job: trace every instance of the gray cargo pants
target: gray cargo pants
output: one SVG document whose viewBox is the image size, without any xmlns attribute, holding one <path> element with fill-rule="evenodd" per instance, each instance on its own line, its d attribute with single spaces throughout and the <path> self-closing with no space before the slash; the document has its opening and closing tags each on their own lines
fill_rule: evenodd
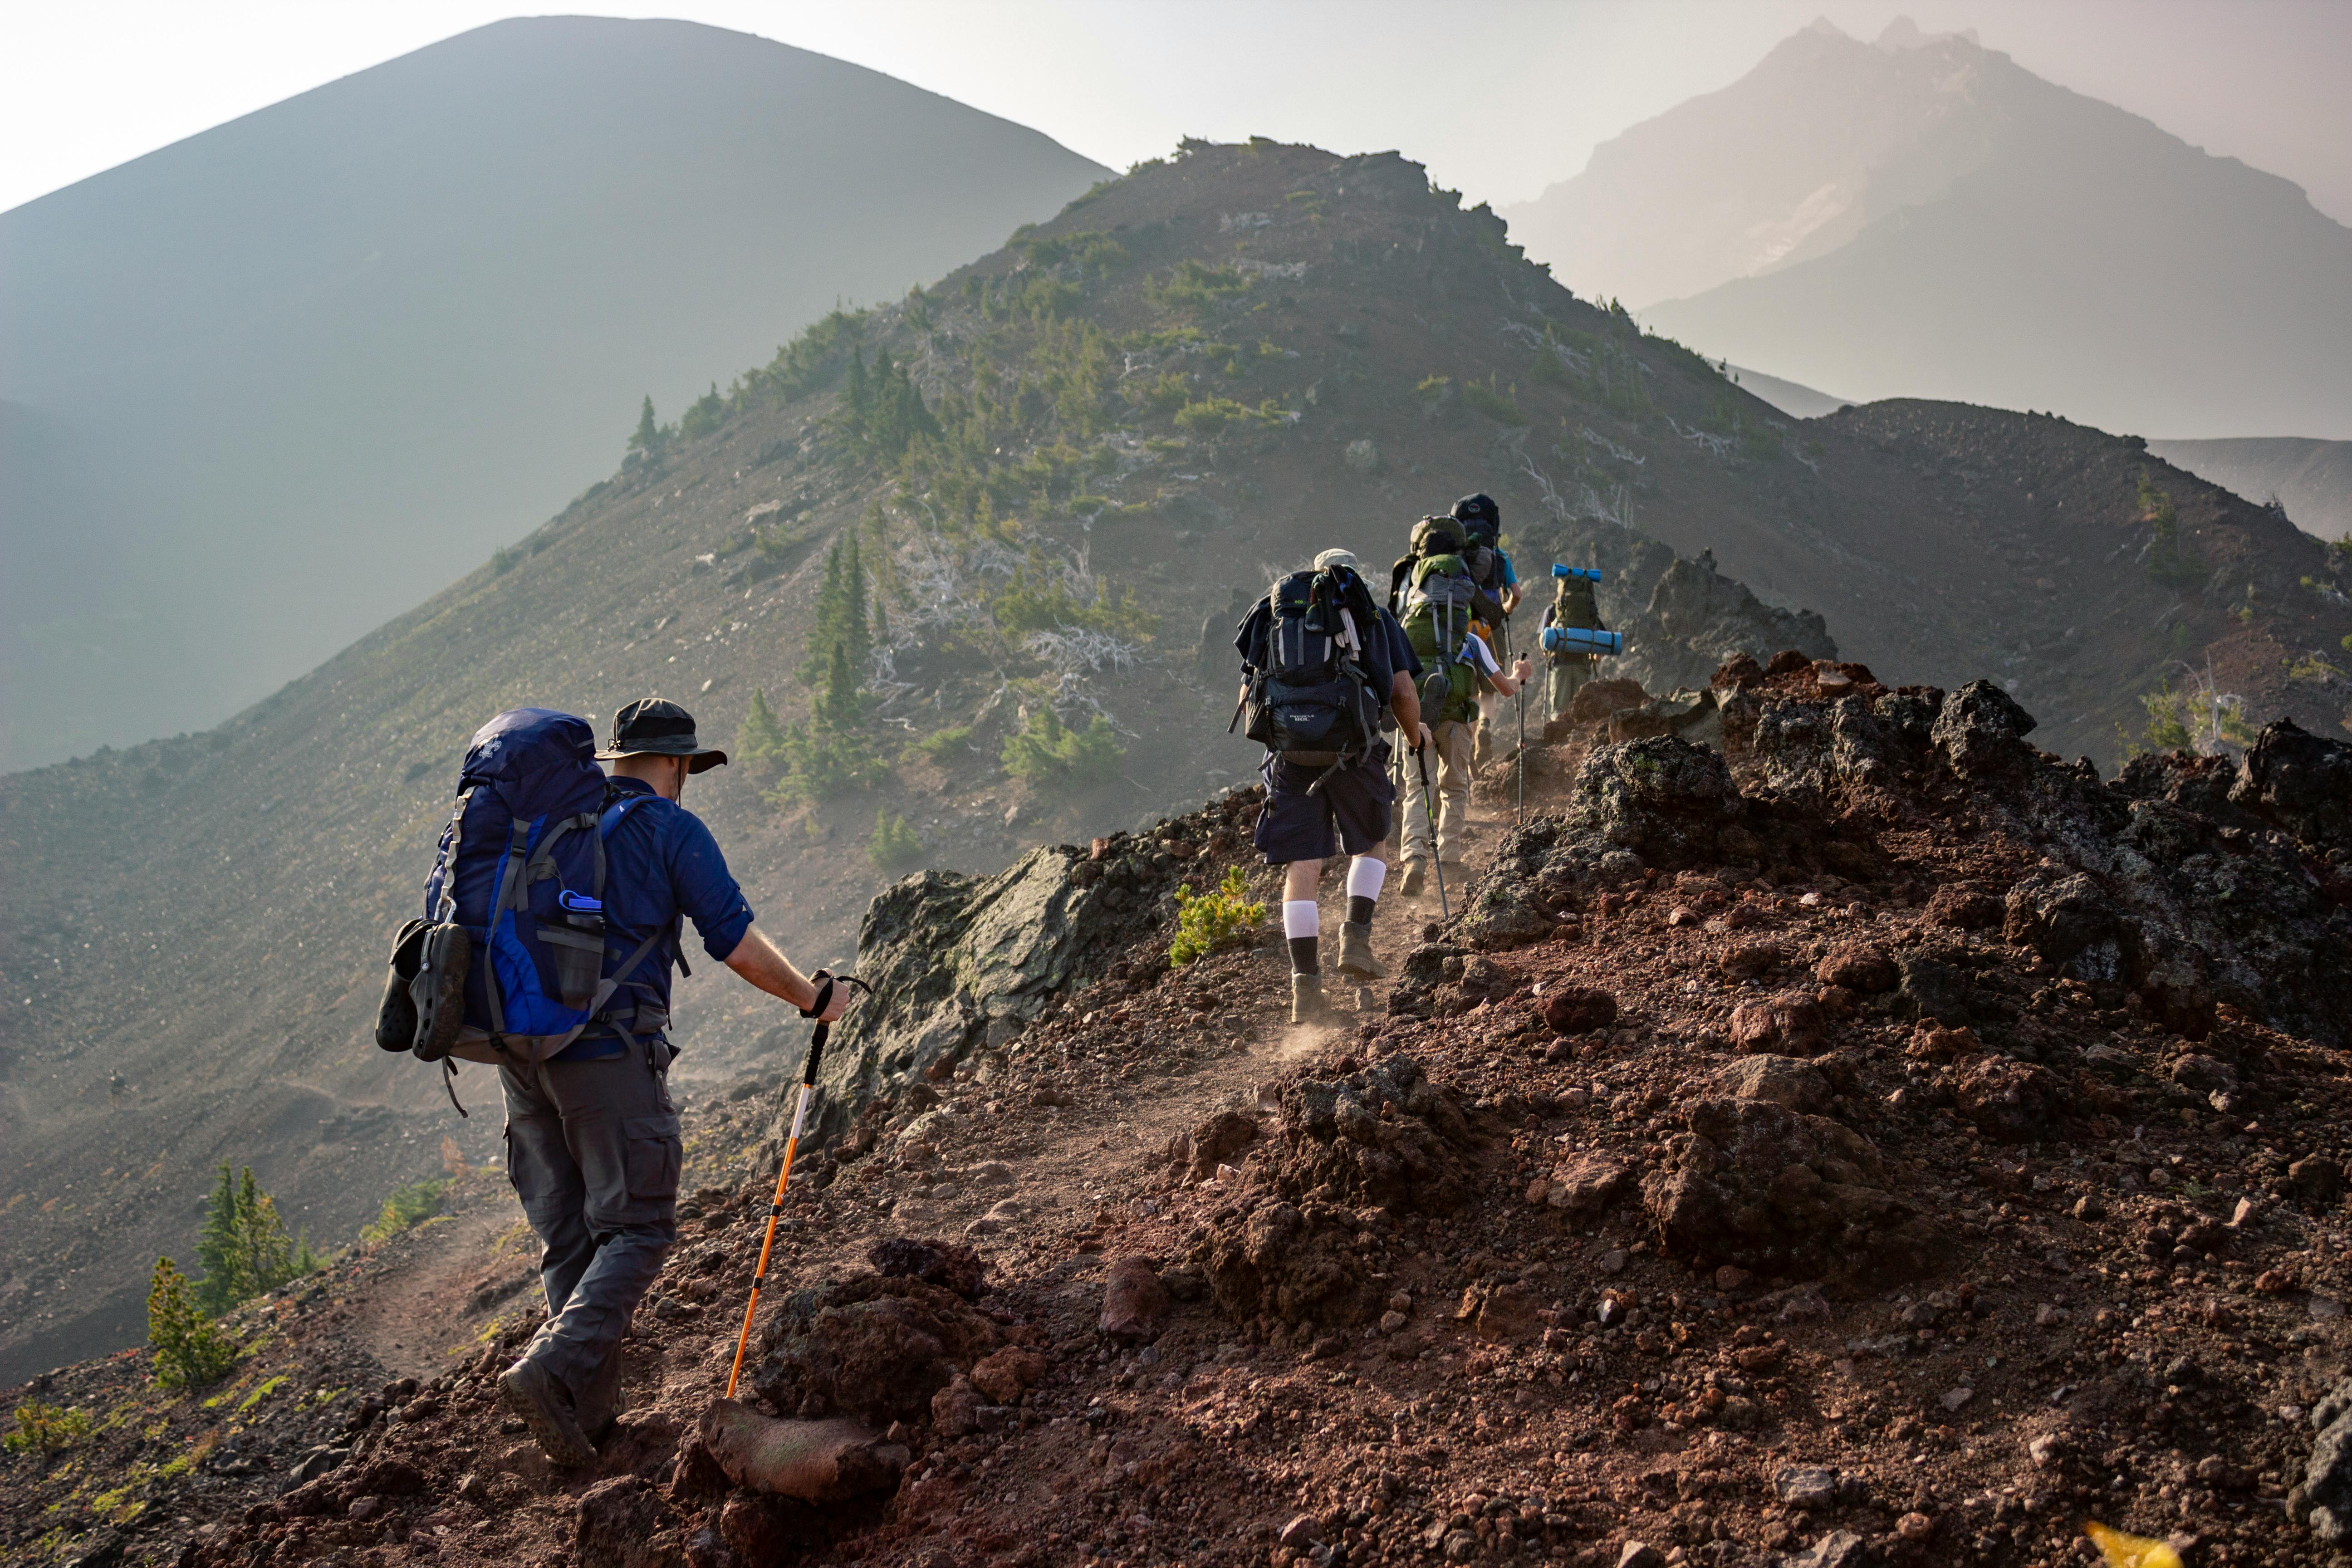
<svg viewBox="0 0 2352 1568">
<path fill-rule="evenodd" d="M 599 1391 L 614 1388 L 619 1348 L 634 1310 L 677 1238 L 676 1199 L 683 1155 L 679 1120 L 665 1086 L 669 1047 L 657 1040 L 631 1047 L 627 1055 L 593 1061 L 545 1063 L 526 1071 L 501 1066 L 509 1178 L 541 1247 L 541 1272 L 550 1316 L 524 1352 L 568 1388 L 582 1408 Z"/>
</svg>

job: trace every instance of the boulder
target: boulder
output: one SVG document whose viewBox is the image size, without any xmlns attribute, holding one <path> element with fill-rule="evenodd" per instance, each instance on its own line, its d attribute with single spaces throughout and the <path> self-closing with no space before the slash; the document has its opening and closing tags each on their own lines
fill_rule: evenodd
<svg viewBox="0 0 2352 1568">
<path fill-rule="evenodd" d="M 1583 1219 L 1599 1214 L 1624 1190 L 1633 1173 L 1631 1165 L 1622 1159 L 1601 1153 L 1585 1153 L 1559 1166 L 1548 1177 L 1538 1179 L 1530 1188 L 1530 1198 Z"/>
<path fill-rule="evenodd" d="M 1613 1026 L 1618 1014 L 1617 1003 L 1610 993 L 1593 987 L 1565 985 L 1546 994 L 1543 1000 L 1543 1016 L 1547 1026 L 1559 1035 L 1576 1034 Z"/>
<path fill-rule="evenodd" d="M 2267 725 L 2246 752 L 2230 795 L 2231 803 L 2253 813 L 2316 848 L 2352 850 L 2352 744 L 2311 734 L 2284 717 Z"/>
<path fill-rule="evenodd" d="M 993 1404 L 1006 1405 L 1017 1403 L 1022 1394 L 1042 1379 L 1049 1368 L 1045 1357 L 1034 1350 L 1022 1346 L 1007 1346 L 982 1358 L 971 1367 L 968 1376 L 974 1386 Z"/>
<path fill-rule="evenodd" d="M 2055 1079 L 2042 1068 L 1998 1056 L 1979 1056 L 1958 1068 L 1950 1088 L 1956 1110 L 1988 1137 L 2009 1142 L 2039 1140 L 2055 1132 L 2063 1094 Z"/>
<path fill-rule="evenodd" d="M 1412 1058 L 1397 1053 L 1344 1077 L 1297 1079 L 1280 1089 L 1280 1132 L 1255 1160 L 1252 1194 L 1266 1194 L 1245 1212 L 1218 1210 L 1184 1261 L 1202 1279 L 1219 1310 L 1241 1322 L 1263 1317 L 1280 1324 L 1345 1328 L 1376 1319 L 1385 1298 L 1357 1248 L 1360 1212 L 1370 1207 L 1444 1216 L 1456 1212 L 1472 1194 L 1472 1172 L 1463 1152 L 1472 1141 L 1467 1121 L 1451 1091 L 1433 1082 Z"/>
<path fill-rule="evenodd" d="M 1717 1072 L 1711 1086 L 1717 1094 L 1735 1100 L 1768 1101 L 1795 1112 L 1814 1112 L 1822 1110 L 1832 1098 L 1830 1080 L 1811 1062 L 1788 1056 L 1762 1054 L 1742 1058 Z"/>
<path fill-rule="evenodd" d="M 1581 726 L 1606 722 L 1611 716 L 1621 710 L 1639 708 L 1649 700 L 1649 695 L 1639 681 L 1619 678 L 1590 680 L 1576 692 L 1565 715 L 1570 724 Z"/>
<path fill-rule="evenodd" d="M 1780 947 L 1769 942 L 1742 942 L 1734 944 L 1725 950 L 1718 959 L 1717 967 L 1727 977 L 1736 980 L 1758 979 L 1781 965 L 1786 961 L 1786 953 Z"/>
<path fill-rule="evenodd" d="M 1825 1044 L 1826 1019 L 1818 998 L 1811 993 L 1790 990 L 1762 1000 L 1741 1003 L 1733 1011 L 1727 1030 L 1733 1048 L 1745 1052 L 1800 1056 L 1815 1055 Z"/>
<path fill-rule="evenodd" d="M 1932 739 L 1954 772 L 1965 778 L 1998 776 L 2020 771 L 2033 754 L 2022 738 L 2035 729 L 2037 721 L 2000 687 L 1988 679 L 1974 680 L 1947 696 L 1933 725 Z"/>
<path fill-rule="evenodd" d="M 1769 1101 L 1711 1099 L 1685 1107 L 1690 1131 L 1668 1138 L 1666 1161 L 1643 1180 L 1642 1199 L 1654 1225 L 1675 1249 L 1703 1259 L 1725 1259 L 1761 1272 L 1793 1274 L 1832 1264 L 1875 1268 L 1920 1267 L 1930 1241 L 1914 1224 L 1913 1207 L 1887 1188 L 1883 1161 L 1870 1141 L 1834 1120 L 1796 1112 Z"/>
<path fill-rule="evenodd" d="M 1097 1325 L 1104 1333 L 1131 1343 L 1155 1339 L 1162 1330 L 1171 1303 L 1171 1294 L 1150 1261 L 1139 1257 L 1123 1257 L 1111 1263 Z"/>
<path fill-rule="evenodd" d="M 1843 986 L 1855 992 L 1874 994 L 1893 991 L 1901 982 L 1901 973 L 1895 963 L 1878 946 L 1865 942 L 1843 942 L 1833 947 L 1816 967 L 1815 977 L 1825 984 Z"/>
<path fill-rule="evenodd" d="M 818 1134 L 830 1135 L 897 1070 L 919 1074 L 941 1060 L 958 1060 L 986 1039 L 991 1025 L 1019 1024 L 1035 1016 L 1048 1000 L 1099 976 L 1137 941 L 1152 933 L 1187 867 L 1150 837 L 1119 833 L 1106 839 L 1101 856 L 1069 845 L 1039 847 L 1005 871 L 981 879 L 934 869 L 904 879 L 872 900 L 860 926 L 856 969 L 875 988 L 837 1025 L 822 1067 Z M 1195 815 L 1225 820 L 1248 803 L 1236 795 Z M 1211 825 L 1195 822 L 1188 831 L 1205 835 Z"/>
<path fill-rule="evenodd" d="M 889 1443 L 856 1422 L 845 1420 L 782 1420 L 767 1416 L 738 1402 L 722 1398 L 712 1403 L 698 1426 L 697 1438 L 731 1482 L 758 1491 L 812 1503 L 837 1502 L 895 1488 L 910 1458 L 905 1446 Z"/>
<path fill-rule="evenodd" d="M 2035 871 L 2021 880 L 2007 893 L 2002 936 L 2012 944 L 2030 946 L 2050 963 L 2063 965 L 2101 942 L 2111 940 L 2115 931 L 2115 900 L 2086 874 Z"/>
</svg>

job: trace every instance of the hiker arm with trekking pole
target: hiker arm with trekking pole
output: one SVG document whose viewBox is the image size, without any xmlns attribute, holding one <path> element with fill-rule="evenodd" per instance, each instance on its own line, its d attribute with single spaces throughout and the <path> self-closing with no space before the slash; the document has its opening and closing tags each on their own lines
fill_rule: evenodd
<svg viewBox="0 0 2352 1568">
<path fill-rule="evenodd" d="M 761 930 L 752 924 L 723 962 L 745 981 L 824 1023 L 838 1018 L 850 1001 L 846 987 L 835 987 L 822 1013 L 811 1013 L 821 996 L 818 985 L 796 969 Z"/>
</svg>

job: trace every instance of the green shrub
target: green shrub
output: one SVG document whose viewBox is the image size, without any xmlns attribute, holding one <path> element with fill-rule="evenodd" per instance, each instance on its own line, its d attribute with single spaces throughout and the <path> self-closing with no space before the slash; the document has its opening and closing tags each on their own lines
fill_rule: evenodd
<svg viewBox="0 0 2352 1568">
<path fill-rule="evenodd" d="M 321 1262 L 304 1239 L 288 1237 L 270 1196 L 260 1190 L 249 1166 L 237 1177 L 223 1163 L 198 1236 L 197 1255 L 205 1276 L 194 1285 L 197 1305 L 206 1313 L 216 1316 L 249 1299 L 317 1268 Z"/>
<path fill-rule="evenodd" d="M 14 1409 L 15 1429 L 0 1439 L 0 1447 L 11 1453 L 46 1455 L 67 1448 L 89 1434 L 93 1426 L 88 1414 L 79 1409 L 27 1402 Z"/>
<path fill-rule="evenodd" d="M 1169 952 L 1171 965 L 1180 967 L 1201 956 L 1245 942 L 1259 921 L 1265 917 L 1265 904 L 1249 900 L 1244 874 L 1239 867 L 1228 867 L 1219 886 L 1207 894 L 1194 894 L 1189 885 L 1180 886 L 1175 895 L 1179 909 L 1177 933 Z"/>
<path fill-rule="evenodd" d="M 1231 425 L 1241 423 L 1272 424 L 1281 420 L 1283 410 L 1269 401 L 1254 409 L 1233 399 L 1213 396 L 1207 399 L 1189 403 L 1175 414 L 1174 422 L 1180 427 L 1204 437 L 1213 437 Z"/>
<path fill-rule="evenodd" d="M 903 816 L 892 815 L 886 810 L 878 811 L 875 827 L 867 841 L 868 856 L 877 868 L 887 870 L 899 868 L 920 861 L 927 852 L 920 837 L 912 830 Z"/>
<path fill-rule="evenodd" d="M 1075 790 L 1098 785 L 1118 777 L 1124 752 L 1108 721 L 1097 715 L 1084 731 L 1072 731 L 1063 724 L 1049 704 L 1041 704 L 1029 717 L 1024 728 L 1007 738 L 1001 753 L 1007 773 L 1034 787 Z"/>
<path fill-rule="evenodd" d="M 714 381 L 706 394 L 688 406 L 679 424 L 679 433 L 685 439 L 696 439 L 712 433 L 723 422 L 727 413 L 727 403 L 718 393 Z"/>
<path fill-rule="evenodd" d="M 1511 397 L 1486 385 L 1475 382 L 1465 384 L 1463 392 L 1465 404 L 1475 412 L 1507 426 L 1522 426 L 1529 424 L 1529 419 Z"/>
<path fill-rule="evenodd" d="M 169 1389 L 198 1388 L 217 1381 L 234 1365 L 238 1349 L 191 1300 L 186 1280 L 169 1258 L 158 1258 L 152 1275 L 147 1306 L 151 1344 L 154 1350 L 157 1380 Z"/>
<path fill-rule="evenodd" d="M 494 574 L 503 574 L 524 558 L 525 552 L 517 547 L 500 547 L 494 552 L 491 561 Z"/>
<path fill-rule="evenodd" d="M 447 1178 L 431 1178 L 396 1187 L 384 1202 L 376 1219 L 362 1227 L 360 1236 L 362 1242 L 371 1244 L 385 1240 L 436 1215 L 440 1210 L 442 1197 L 448 1184 Z"/>
<path fill-rule="evenodd" d="M 958 752 L 968 749 L 972 732 L 971 726 L 966 725 L 940 730 L 913 743 L 912 749 L 935 763 L 945 763 Z"/>
<path fill-rule="evenodd" d="M 1165 283 L 1147 279 L 1145 289 L 1147 300 L 1155 306 L 1192 310 L 1203 310 L 1218 300 L 1244 292 L 1250 287 L 1250 279 L 1231 266 L 1211 267 L 1188 258 L 1177 264 Z"/>
</svg>

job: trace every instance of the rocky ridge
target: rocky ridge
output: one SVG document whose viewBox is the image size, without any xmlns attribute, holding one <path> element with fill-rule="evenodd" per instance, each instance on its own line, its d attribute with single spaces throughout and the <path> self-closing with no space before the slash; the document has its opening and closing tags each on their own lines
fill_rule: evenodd
<svg viewBox="0 0 2352 1568">
<path fill-rule="evenodd" d="M 268 1376 L 329 1383 L 334 1287 L 258 1306 L 278 1337 L 207 1409 L 142 1390 L 143 1353 L 60 1374 L 39 1393 L 114 1407 L 92 1449 L 9 1463 L 10 1515 L 55 1559 L 411 1561 L 724 1565 L 780 1560 L 966 1563 L 2037 1563 L 2071 1552 L 2080 1516 L 2178 1540 L 2197 1563 L 2320 1563 L 2352 1493 L 2336 1381 L 2346 1369 L 2345 1068 L 2336 1027 L 2352 898 L 2336 777 L 2347 748 L 2274 725 L 2235 769 L 2171 757 L 2106 784 L 2030 745 L 2031 719 L 1992 688 L 1886 688 L 1864 668 L 1791 655 L 1717 672 L 1725 751 L 1589 725 L 1557 740 L 1538 816 L 1502 836 L 1453 921 L 1383 911 L 1400 976 L 1375 1009 L 1328 1032 L 1276 1026 L 1279 945 L 1244 946 L 1171 970 L 1151 882 L 1045 985 L 1032 960 L 1004 969 L 1019 1009 L 977 995 L 956 1048 L 898 1058 L 939 1008 L 868 1030 L 866 1057 L 903 1061 L 796 1184 L 743 1402 L 718 1408 L 742 1269 L 765 1213 L 763 1180 L 709 1184 L 682 1205 L 684 1237 L 629 1342 L 629 1411 L 593 1473 L 554 1476 L 493 1405 L 488 1378 L 535 1320 L 519 1306 L 425 1385 L 280 1405 L 250 1396 Z M 1120 855 L 1207 878 L 1246 858 L 1247 793 L 1103 850 L 1056 852 L 1047 904 Z M 277 1467 L 201 1490 L 180 1479 L 232 1436 Z M 757 1096 L 705 1115 L 697 1137 L 755 1143 L 775 1109 Z M 877 974 L 912 922 L 869 921 Z M 958 900 L 936 881 L 910 899 L 952 927 Z M 319 1404 L 348 1412 L 335 1442 L 313 1441 Z M 962 889 L 974 917 L 1003 901 L 1003 882 Z M 140 1446 L 134 1489 L 96 1498 Z"/>
</svg>

